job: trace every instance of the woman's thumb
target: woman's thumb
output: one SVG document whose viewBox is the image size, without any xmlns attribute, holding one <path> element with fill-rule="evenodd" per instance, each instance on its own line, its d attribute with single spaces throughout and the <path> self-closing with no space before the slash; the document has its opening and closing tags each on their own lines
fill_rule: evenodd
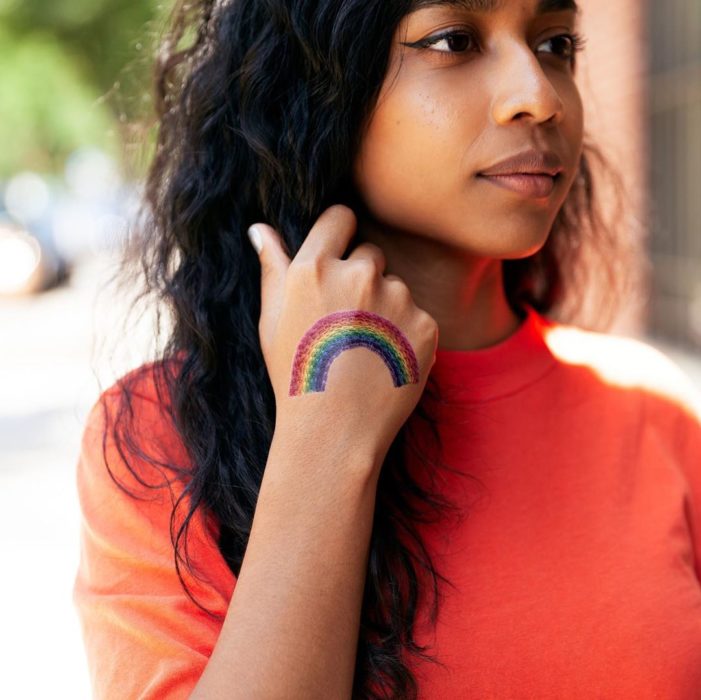
<svg viewBox="0 0 701 700">
<path fill-rule="evenodd" d="M 267 319 L 276 320 L 282 301 L 282 297 L 285 279 L 290 262 L 283 240 L 275 229 L 265 223 L 255 223 L 249 227 L 247 233 L 252 245 L 258 254 L 261 266 L 261 326 L 265 326 Z"/>
</svg>

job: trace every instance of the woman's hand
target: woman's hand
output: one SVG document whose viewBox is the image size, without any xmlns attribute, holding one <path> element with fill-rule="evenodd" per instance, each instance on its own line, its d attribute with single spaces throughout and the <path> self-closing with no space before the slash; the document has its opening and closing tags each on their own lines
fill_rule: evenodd
<svg viewBox="0 0 701 700">
<path fill-rule="evenodd" d="M 434 318 L 414 304 L 408 286 L 396 275 L 383 275 L 387 263 L 381 248 L 371 243 L 360 243 L 345 260 L 341 259 L 355 233 L 357 221 L 353 211 L 344 205 L 333 205 L 321 214 L 292 262 L 277 232 L 267 224 L 256 223 L 264 244 L 259 254 L 262 271 L 260 337 L 262 350 L 276 398 L 276 435 L 279 430 L 291 431 L 300 442 L 316 442 L 322 450 L 324 443 L 344 440 L 360 450 L 368 449 L 380 464 L 390 444 L 420 398 L 435 357 L 439 328 Z"/>
</svg>

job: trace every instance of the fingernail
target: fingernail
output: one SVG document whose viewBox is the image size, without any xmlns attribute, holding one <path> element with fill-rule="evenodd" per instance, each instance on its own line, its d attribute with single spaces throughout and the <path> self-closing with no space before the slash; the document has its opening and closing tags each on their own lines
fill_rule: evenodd
<svg viewBox="0 0 701 700">
<path fill-rule="evenodd" d="M 259 229 L 252 225 L 247 229 L 247 234 L 253 246 L 258 254 L 261 252 L 263 244 L 262 235 Z"/>
</svg>

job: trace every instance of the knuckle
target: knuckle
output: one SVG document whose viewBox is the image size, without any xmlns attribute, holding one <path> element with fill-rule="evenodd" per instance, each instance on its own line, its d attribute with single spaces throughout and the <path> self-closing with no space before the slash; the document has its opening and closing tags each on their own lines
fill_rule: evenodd
<svg viewBox="0 0 701 700">
<path fill-rule="evenodd" d="M 386 259 L 383 251 L 378 245 L 368 242 L 362 242 L 354 248 L 347 260 L 348 262 L 359 261 L 365 261 L 374 268 L 374 271 L 381 275 L 386 266 Z"/>
<path fill-rule="evenodd" d="M 358 258 L 353 260 L 349 260 L 347 265 L 348 273 L 353 282 L 365 285 L 371 284 L 376 279 L 377 271 L 375 265 L 371 260 L 364 258 Z"/>
<path fill-rule="evenodd" d="M 435 319 L 429 313 L 422 309 L 419 309 L 416 315 L 418 323 L 423 327 L 427 329 L 436 329 L 438 325 Z"/>
<path fill-rule="evenodd" d="M 383 249 L 378 245 L 371 242 L 364 242 L 357 246 L 356 250 L 360 250 L 365 252 L 371 255 L 373 259 L 379 262 L 385 262 L 385 255 Z"/>
<path fill-rule="evenodd" d="M 297 278 L 304 282 L 308 282 L 312 280 L 320 280 L 323 274 L 324 264 L 321 258 L 315 257 L 307 259 L 295 259 L 291 261 L 288 270 L 288 277 Z"/>
<path fill-rule="evenodd" d="M 354 221 L 358 220 L 353 209 L 347 205 L 340 203 L 336 203 L 331 205 L 328 209 L 336 216 L 344 217 L 353 219 Z"/>
<path fill-rule="evenodd" d="M 393 276 L 389 278 L 389 284 L 390 288 L 395 295 L 404 300 L 407 301 L 411 299 L 411 293 L 409 288 L 404 281 L 400 278 L 396 276 Z"/>
</svg>

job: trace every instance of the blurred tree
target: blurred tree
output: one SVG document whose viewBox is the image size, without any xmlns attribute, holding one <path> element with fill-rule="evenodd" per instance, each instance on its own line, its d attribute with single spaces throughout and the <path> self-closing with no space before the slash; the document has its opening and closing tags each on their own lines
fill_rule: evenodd
<svg viewBox="0 0 701 700">
<path fill-rule="evenodd" d="M 137 2 L 130 0 L 0 0 L 0 20 L 18 39 L 42 30 L 53 35 L 59 43 L 63 45 L 84 72 L 85 76 L 99 89 L 106 89 L 112 84 L 123 67 L 142 51 L 152 22 L 156 17 L 162 4 L 155 1 Z"/>
<path fill-rule="evenodd" d="M 152 46 L 159 32 L 158 21 L 171 6 L 151 0 L 136 3 L 131 0 L 0 0 L 0 140 L 4 145 L 0 153 L 0 178 L 22 167 L 57 173 L 62 168 L 66 157 L 76 146 L 88 143 L 99 146 L 121 159 L 126 125 L 150 107 L 149 81 Z"/>
</svg>

